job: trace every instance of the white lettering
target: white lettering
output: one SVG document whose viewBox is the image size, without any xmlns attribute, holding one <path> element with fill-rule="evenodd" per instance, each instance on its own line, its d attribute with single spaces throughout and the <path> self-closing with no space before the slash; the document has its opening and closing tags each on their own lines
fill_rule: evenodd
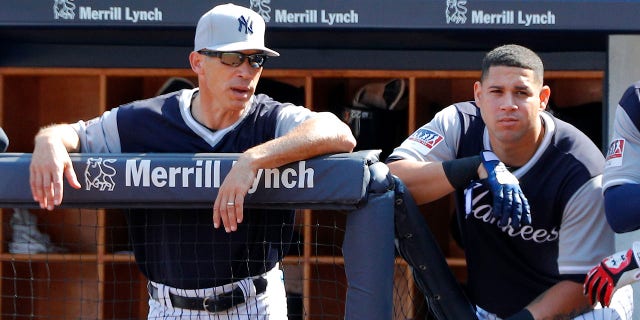
<svg viewBox="0 0 640 320">
<path fill-rule="evenodd" d="M 179 182 L 181 187 L 189 187 L 193 185 L 196 187 L 210 187 L 214 185 L 219 188 L 220 182 L 220 161 L 204 160 L 197 160 L 194 167 L 156 167 L 151 170 L 151 165 L 150 160 L 140 160 L 139 166 L 136 166 L 136 160 L 131 159 L 126 161 L 125 172 L 126 170 L 125 186 L 138 186 L 149 187 L 152 185 L 155 187 L 165 187 L 163 186 L 175 187 Z"/>
<path fill-rule="evenodd" d="M 79 19 L 84 20 L 121 20 L 121 8 L 117 7 L 110 7 L 109 9 L 101 10 L 95 10 L 90 7 L 81 6 L 79 9 Z"/>
<path fill-rule="evenodd" d="M 545 241 L 547 238 L 548 240 L 548 234 L 546 230 L 539 229 L 541 230 L 535 230 L 533 233 L 533 240 L 539 243 Z"/>
<path fill-rule="evenodd" d="M 529 226 L 525 226 L 523 227 L 522 227 L 520 232 L 523 239 L 526 240 L 533 240 L 538 243 L 540 243 L 545 240 L 544 239 L 538 238 L 536 237 L 540 235 L 540 233 L 546 234 L 548 232 L 545 230 L 536 230 L 532 228 L 534 227 Z"/>
<path fill-rule="evenodd" d="M 480 205 L 476 207 L 474 206 L 473 212 L 473 216 L 478 219 L 484 221 L 482 222 L 493 224 L 496 220 L 495 218 L 491 216 L 492 210 L 491 206 L 487 204 L 483 204 L 485 205 Z"/>
<path fill-rule="evenodd" d="M 486 13 L 481 10 L 472 10 L 472 17 L 471 22 L 474 24 L 500 24 L 505 25 L 514 23 L 514 12 L 510 10 L 504 10 L 500 13 Z"/>
<path fill-rule="evenodd" d="M 221 180 L 220 177 L 220 161 L 215 161 L 214 164 L 214 171 L 213 175 L 215 178 L 214 184 L 213 187 L 218 188 L 220 187 Z M 207 187 L 211 187 L 211 183 L 209 179 L 209 182 L 207 183 Z M 210 179 L 211 174 L 208 174 L 209 178 Z"/>
<path fill-rule="evenodd" d="M 291 176 L 296 177 L 297 175 L 296 171 L 292 168 L 288 168 L 283 170 L 282 175 L 282 186 L 288 189 L 294 188 L 296 185 L 296 181 L 292 181 Z"/>
<path fill-rule="evenodd" d="M 533 241 L 538 243 L 557 241 L 559 233 L 555 226 L 552 230 L 540 229 L 535 229 L 531 226 L 524 226 L 521 228 L 516 230 L 510 225 L 506 225 L 500 229 L 511 237 L 516 238 L 520 238 L 526 241 Z M 483 223 L 496 224 L 498 220 L 492 216 L 492 209 L 491 205 L 487 204 L 487 201 L 491 201 L 489 191 L 484 191 L 473 198 L 471 202 L 472 205 L 471 216 L 476 219 L 485 222 Z"/>
<path fill-rule="evenodd" d="M 298 180 L 298 188 L 313 188 L 314 186 L 314 178 L 315 170 L 312 168 L 306 168 L 306 161 L 300 161 L 298 170 L 300 174 L 299 173 L 300 178 Z M 305 183 L 305 176 L 306 178 L 306 186 Z"/>
<path fill-rule="evenodd" d="M 558 232 L 555 227 L 550 231 L 543 229 L 535 229 L 531 226 L 525 226 L 515 231 L 510 225 L 506 225 L 508 226 L 502 227 L 503 232 L 506 232 L 509 236 L 514 237 L 519 237 L 527 241 L 533 241 L 537 243 L 550 242 L 557 240 L 558 236 Z"/>
<path fill-rule="evenodd" d="M 180 174 L 182 168 L 178 167 L 169 167 L 169 178 L 168 176 L 169 182 L 169 187 L 175 187 L 176 185 L 176 176 Z"/>
<path fill-rule="evenodd" d="M 358 24 L 358 14 L 353 10 L 348 11 L 350 12 L 342 13 L 328 13 L 324 10 L 321 10 L 321 22 L 329 25 L 338 24 Z"/>
<path fill-rule="evenodd" d="M 79 19 L 84 20 L 113 21 L 118 21 L 122 20 L 122 7 L 110 7 L 107 9 L 96 10 L 91 7 L 81 6 L 79 9 Z M 133 10 L 126 6 L 124 12 L 125 20 L 135 23 L 142 21 L 163 21 L 163 12 L 156 7 L 152 10 Z"/>
<path fill-rule="evenodd" d="M 173 167 L 151 166 L 151 160 L 142 160 L 128 159 L 125 166 L 125 186 L 160 187 L 180 187 L 187 188 L 193 186 L 197 188 L 206 187 L 212 187 L 219 188 L 221 183 L 221 160 L 196 160 L 195 166 Z M 287 189 L 298 188 L 314 188 L 314 168 L 307 168 L 306 161 L 300 161 L 297 168 L 286 168 L 282 170 L 278 168 L 268 169 L 259 169 L 248 193 L 254 193 L 261 185 L 266 189 L 277 189 L 282 186 Z"/>
<path fill-rule="evenodd" d="M 529 14 L 518 11 L 518 23 L 522 25 L 528 26 L 535 25 L 542 25 L 555 24 L 555 14 L 548 10 L 545 14 Z"/>
<path fill-rule="evenodd" d="M 298 161 L 298 170 L 291 168 L 285 168 L 282 172 L 278 169 L 259 169 L 257 173 L 256 178 L 248 192 L 250 194 L 254 193 L 257 189 L 263 176 L 264 176 L 264 180 L 263 185 L 265 189 L 279 189 L 281 184 L 284 187 L 289 189 L 297 186 L 299 189 L 310 188 L 314 188 L 314 179 L 315 169 L 306 167 L 306 161 Z M 297 181 L 293 178 L 298 177 Z"/>
<path fill-rule="evenodd" d="M 142 186 L 147 187 L 149 186 L 149 178 L 150 160 L 140 160 L 140 166 L 138 167 L 135 166 L 136 162 L 135 160 L 127 160 L 125 168 L 126 173 L 125 184 L 127 186 L 140 186 L 140 180 L 142 180 Z M 130 179 L 133 178 L 133 181 Z"/>
<path fill-rule="evenodd" d="M 203 179 L 202 174 L 202 160 L 198 160 L 196 161 L 196 165 L 195 172 L 196 176 L 195 178 L 196 182 L 195 186 L 198 187 L 202 187 L 202 183 Z"/>
<path fill-rule="evenodd" d="M 162 12 L 157 7 L 150 11 L 140 10 L 133 10 L 128 7 L 125 7 L 125 16 L 126 20 L 136 23 L 139 21 L 162 21 Z"/>
<path fill-rule="evenodd" d="M 270 188 L 278 189 L 280 186 L 280 182 L 278 178 L 280 176 L 280 172 L 279 169 L 265 169 L 264 171 L 265 183 L 265 187 Z"/>
<path fill-rule="evenodd" d="M 488 13 L 481 10 L 472 10 L 471 21 L 472 24 L 504 25 L 516 24 L 516 15 L 514 11 L 510 10 L 504 10 L 499 13 Z M 546 13 L 538 14 L 526 13 L 520 10 L 517 13 L 517 23 L 524 26 L 541 25 L 551 25 L 556 23 L 555 14 L 548 10 Z"/>
<path fill-rule="evenodd" d="M 253 183 L 251 188 L 248 190 L 248 194 L 252 194 L 256 191 L 260 181 L 263 173 L 263 169 L 259 169 L 256 175 L 256 177 Z"/>
<path fill-rule="evenodd" d="M 204 162 L 204 176 L 202 171 L 203 161 L 201 160 L 196 160 L 195 176 L 195 187 L 199 188 L 200 187 L 207 187 L 207 188 L 211 187 L 211 173 L 212 161 L 208 161 Z M 219 168 L 219 163 L 217 160 L 216 164 Z"/>
<path fill-rule="evenodd" d="M 189 184 L 189 176 L 193 174 L 194 172 L 194 168 L 183 168 L 182 173 L 182 185 L 183 187 L 187 187 Z"/>
<path fill-rule="evenodd" d="M 154 186 L 159 187 L 163 187 L 166 185 L 166 181 L 167 177 L 168 177 L 167 172 L 164 168 L 160 167 L 157 167 L 152 170 L 151 175 L 151 180 Z"/>
<path fill-rule="evenodd" d="M 286 10 L 281 10 L 275 9 L 275 22 L 288 23 L 317 23 L 317 10 L 305 10 L 305 12 L 290 13 Z"/>
</svg>

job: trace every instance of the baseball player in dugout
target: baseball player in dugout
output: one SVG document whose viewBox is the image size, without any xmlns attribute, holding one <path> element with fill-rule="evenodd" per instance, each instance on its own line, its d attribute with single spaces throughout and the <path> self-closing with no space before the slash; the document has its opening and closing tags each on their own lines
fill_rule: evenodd
<svg viewBox="0 0 640 320">
<path fill-rule="evenodd" d="M 613 230 L 618 233 L 624 233 L 640 229 L 640 216 L 637 211 L 640 206 L 640 170 L 638 170 L 640 154 L 640 81 L 629 86 L 620 99 L 615 114 L 613 135 L 607 153 L 603 176 L 604 204 L 607 219 Z M 589 272 L 585 280 L 584 292 L 590 299 L 592 303 L 599 303 L 606 306 L 613 304 L 612 295 L 617 291 L 629 288 L 628 284 L 638 281 L 640 277 L 640 242 L 636 241 L 631 248 L 606 257 Z"/>
<path fill-rule="evenodd" d="M 217 6 L 204 14 L 197 23 L 193 50 L 188 57 L 192 69 L 198 80 L 198 88 L 182 90 L 119 106 L 94 119 L 68 124 L 58 124 L 42 128 L 36 136 L 30 171 L 30 183 L 34 199 L 43 208 L 52 210 L 63 201 L 63 177 L 74 188 L 81 188 L 73 169 L 68 152 L 97 153 L 240 153 L 236 163 L 222 182 L 212 209 L 131 209 L 126 212 L 132 246 L 138 266 L 149 281 L 149 319 L 287 319 L 286 297 L 279 262 L 287 252 L 293 234 L 294 212 L 289 210 L 244 209 L 243 201 L 259 169 L 275 168 L 288 163 L 330 153 L 350 152 L 355 147 L 355 140 L 348 126 L 331 113 L 312 111 L 304 107 L 276 101 L 263 94 L 254 94 L 267 58 L 280 55 L 264 45 L 265 23 L 261 16 L 249 9 L 231 4 Z"/>
<path fill-rule="evenodd" d="M 607 223 L 604 212 L 601 182 L 604 158 L 602 153 L 587 136 L 571 125 L 556 118 L 546 111 L 552 90 L 544 84 L 542 60 L 534 51 L 518 45 L 505 45 L 496 48 L 486 54 L 482 62 L 481 78 L 473 85 L 474 101 L 456 103 L 443 109 L 429 122 L 410 135 L 387 159 L 391 172 L 402 180 L 418 204 L 428 203 L 453 192 L 456 200 L 456 224 L 467 263 L 468 279 L 465 287 L 479 319 L 631 319 L 631 292 L 624 292 L 627 304 L 613 308 L 594 307 L 583 293 L 583 282 L 588 271 L 614 248 L 613 232 Z"/>
</svg>

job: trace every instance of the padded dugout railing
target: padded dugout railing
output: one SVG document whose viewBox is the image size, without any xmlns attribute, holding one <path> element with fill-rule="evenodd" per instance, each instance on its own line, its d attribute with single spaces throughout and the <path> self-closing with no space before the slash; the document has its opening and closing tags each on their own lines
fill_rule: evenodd
<svg viewBox="0 0 640 320">
<path fill-rule="evenodd" d="M 443 256 L 419 215 L 419 211 L 399 180 L 391 175 L 386 165 L 378 161 L 379 151 L 361 151 L 353 153 L 329 155 L 297 162 L 273 170 L 259 170 L 257 179 L 245 199 L 245 207 L 338 210 L 347 211 L 345 232 L 342 247 L 348 287 L 344 313 L 346 319 L 393 319 L 394 266 L 395 256 L 394 240 L 396 229 L 394 220 L 403 224 L 399 248 L 415 246 L 423 251 L 428 261 L 414 265 L 414 258 L 408 259 L 420 288 L 426 295 L 430 310 L 439 319 L 473 319 L 474 315 L 468 302 L 457 286 Z M 75 190 L 65 182 L 63 208 L 159 208 L 211 207 L 219 186 L 233 164 L 238 154 L 71 154 L 74 169 L 83 188 Z M 0 208 L 38 208 L 32 198 L 28 178 L 31 155 L 22 153 L 0 154 Z M 406 236 L 414 232 L 418 237 Z"/>
</svg>

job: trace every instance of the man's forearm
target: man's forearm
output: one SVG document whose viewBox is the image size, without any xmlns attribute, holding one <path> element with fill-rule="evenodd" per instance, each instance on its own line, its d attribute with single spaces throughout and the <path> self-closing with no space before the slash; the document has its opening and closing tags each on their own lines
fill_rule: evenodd
<svg viewBox="0 0 640 320">
<path fill-rule="evenodd" d="M 388 164 L 392 174 L 398 177 L 407 188 L 418 205 L 428 203 L 437 200 L 454 191 L 453 187 L 450 183 L 445 174 L 442 163 L 438 162 L 421 162 L 409 160 L 398 160 Z"/>
<path fill-rule="evenodd" d="M 66 124 L 57 124 L 48 126 L 41 129 L 38 133 L 35 138 L 35 143 L 37 149 L 39 145 L 61 142 L 68 152 L 75 152 L 79 151 L 80 147 L 80 141 L 77 133 L 70 125 Z"/>
<path fill-rule="evenodd" d="M 332 115 L 319 114 L 312 118 L 307 120 L 285 135 L 256 146 L 249 149 L 240 157 L 239 161 L 249 161 L 254 169 L 263 168 L 275 168 L 296 161 L 307 159 L 321 155 L 334 153 L 351 152 L 355 146 L 355 139 L 347 126 Z"/>
<path fill-rule="evenodd" d="M 582 292 L 583 289 L 582 284 L 566 280 L 557 283 L 542 294 L 532 302 L 527 307 L 531 312 L 535 319 L 572 319 L 576 316 L 588 311 L 592 309 L 587 297 Z"/>
</svg>

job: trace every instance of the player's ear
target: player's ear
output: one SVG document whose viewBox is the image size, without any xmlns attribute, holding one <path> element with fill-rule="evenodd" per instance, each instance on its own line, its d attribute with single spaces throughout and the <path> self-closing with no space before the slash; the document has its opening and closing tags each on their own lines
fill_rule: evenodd
<svg viewBox="0 0 640 320">
<path fill-rule="evenodd" d="M 551 93 L 550 87 L 546 85 L 544 85 L 541 89 L 539 97 L 541 102 L 540 103 L 540 109 L 545 111 L 548 106 L 549 101 Z"/>
<path fill-rule="evenodd" d="M 194 51 L 192 51 L 189 56 L 189 60 L 190 62 L 191 68 L 196 74 L 200 74 L 202 71 L 204 67 L 203 66 L 203 56 Z"/>
<path fill-rule="evenodd" d="M 476 81 L 474 84 L 473 89 L 474 93 L 474 97 L 476 104 L 477 104 L 480 98 L 481 93 L 481 89 L 482 85 L 481 81 Z"/>
</svg>

